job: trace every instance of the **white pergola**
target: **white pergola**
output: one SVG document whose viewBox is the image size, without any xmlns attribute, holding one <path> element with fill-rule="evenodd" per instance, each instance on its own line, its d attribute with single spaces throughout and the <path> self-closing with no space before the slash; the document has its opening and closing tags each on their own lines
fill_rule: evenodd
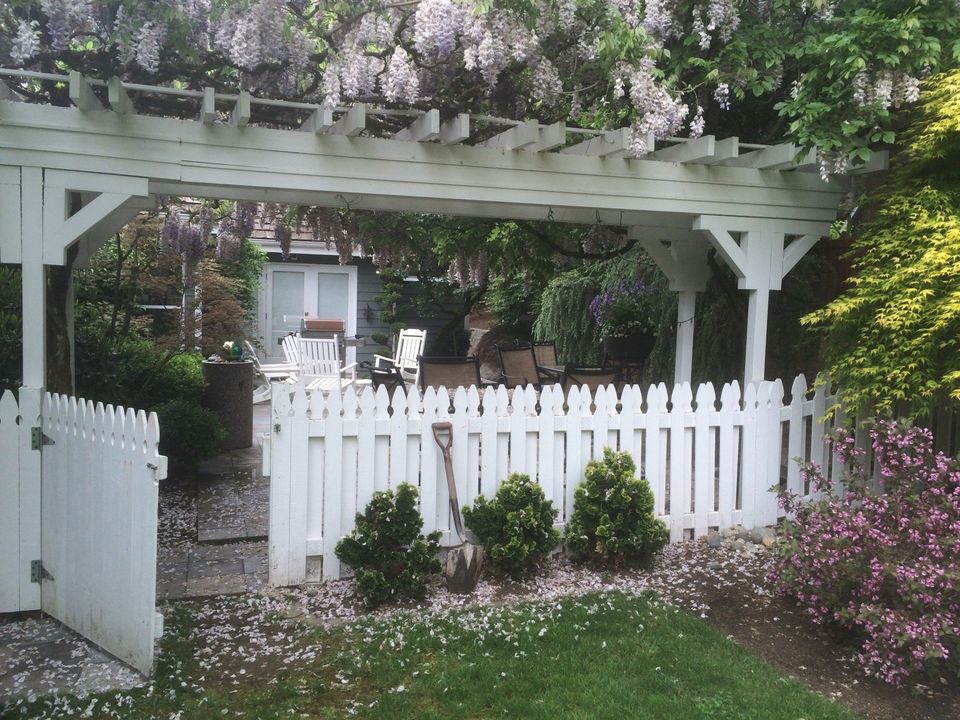
<svg viewBox="0 0 960 720">
<path fill-rule="evenodd" d="M 218 93 L 211 89 L 192 91 L 62 75 L 0 69 L 0 76 L 66 84 L 72 107 L 32 104 L 0 81 L 0 262 L 21 264 L 23 281 L 23 379 L 25 388 L 45 387 L 45 266 L 64 264 L 68 249 L 79 244 L 76 263 L 81 266 L 98 247 L 159 196 L 187 196 L 486 217 L 625 226 L 654 259 L 679 295 L 675 382 L 690 381 L 696 294 L 706 288 L 708 247 L 714 247 L 739 278 L 739 287 L 750 294 L 743 381 L 763 380 L 770 291 L 780 290 L 782 279 L 829 229 L 848 183 L 845 177 L 821 181 L 811 153 L 798 162 L 794 145 L 757 146 L 707 136 L 692 140 L 647 141 L 652 151 L 639 160 L 625 157 L 629 130 L 597 131 L 460 114 L 442 123 L 439 111 L 381 109 L 359 104 L 334 110 L 314 105 Z M 196 102 L 197 119 L 137 115 L 130 95 L 135 93 L 178 95 Z M 303 119 L 298 129 L 256 127 L 256 110 L 265 106 L 286 108 Z M 407 127 L 389 137 L 371 136 L 369 117 L 406 117 Z M 472 136 L 478 124 L 489 129 L 478 139 Z M 886 161 L 877 153 L 872 169 Z"/>
</svg>

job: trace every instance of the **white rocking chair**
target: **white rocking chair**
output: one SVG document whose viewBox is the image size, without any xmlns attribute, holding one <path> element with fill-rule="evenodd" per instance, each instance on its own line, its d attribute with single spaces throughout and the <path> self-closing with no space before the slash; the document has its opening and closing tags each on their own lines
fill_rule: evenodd
<svg viewBox="0 0 960 720">
<path fill-rule="evenodd" d="M 423 355 L 427 330 L 406 329 L 399 332 L 397 340 L 396 349 L 394 357 L 390 358 L 380 355 L 374 355 L 374 367 L 379 369 L 391 366 L 398 368 L 405 381 L 415 386 L 419 383 L 419 366 L 418 357 Z"/>
<path fill-rule="evenodd" d="M 326 393 L 334 389 L 341 390 L 356 382 L 356 362 L 341 368 L 339 353 L 339 337 L 335 335 L 330 339 L 297 338 L 297 347 L 300 359 L 300 376 L 307 390 L 319 390 Z"/>
<path fill-rule="evenodd" d="M 269 400 L 271 393 L 271 382 L 276 381 L 295 383 L 299 371 L 298 364 L 286 363 L 264 364 L 260 362 L 256 350 L 248 340 L 244 340 L 246 358 L 252 362 L 256 384 L 253 390 L 253 403 L 258 404 Z"/>
</svg>

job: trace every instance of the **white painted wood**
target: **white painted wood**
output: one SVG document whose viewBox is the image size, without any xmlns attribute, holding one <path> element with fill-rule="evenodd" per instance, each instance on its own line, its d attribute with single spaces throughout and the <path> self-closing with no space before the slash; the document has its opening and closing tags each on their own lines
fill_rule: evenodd
<svg viewBox="0 0 960 720">
<path fill-rule="evenodd" d="M 621 128 L 593 136 L 581 142 L 561 149 L 559 153 L 571 155 L 579 155 L 603 157 L 623 157 L 628 153 L 629 149 L 631 129 L 627 128 Z M 653 133 L 648 133 L 647 148 L 654 148 L 654 138 Z"/>
<path fill-rule="evenodd" d="M 72 70 L 69 74 L 69 81 L 68 92 L 71 103 L 79 110 L 83 112 L 104 110 L 105 109 L 100 101 L 94 93 L 90 85 L 80 72 Z"/>
<path fill-rule="evenodd" d="M 547 126 L 539 127 L 538 141 L 521 149 L 530 152 L 544 152 L 552 150 L 565 144 L 566 140 L 566 126 L 565 122 L 561 121 Z"/>
<path fill-rule="evenodd" d="M 202 124 L 208 126 L 213 125 L 217 117 L 215 88 L 210 87 L 204 87 L 202 91 L 201 108 L 200 107 L 199 119 Z"/>
<path fill-rule="evenodd" d="M 770 290 L 766 289 L 749 290 L 747 321 L 746 346 L 743 377 L 745 383 L 757 382 L 763 380 L 765 375 L 766 340 L 769 321 L 769 306 Z"/>
<path fill-rule="evenodd" d="M 20 181 L 20 167 L 0 166 L 0 225 L 4 230 L 0 235 L 0 263 L 21 263 L 21 204 Z"/>
<path fill-rule="evenodd" d="M 159 430 L 156 416 L 46 393 L 43 408 L 43 431 L 53 442 L 43 448 L 42 562 L 51 577 L 42 583 L 42 609 L 147 676 L 152 672 L 154 642 L 158 484 L 166 475 L 166 459 L 158 454 Z"/>
<path fill-rule="evenodd" d="M 525 472 L 538 481 L 559 512 L 558 528 L 569 522 L 576 490 L 588 461 L 601 457 L 606 446 L 630 452 L 654 493 L 655 512 L 667 522 L 673 542 L 692 532 L 698 538 L 714 527 L 724 529 L 742 522 L 747 528 L 776 522 L 780 513 L 770 489 L 780 474 L 782 423 L 787 423 L 788 442 L 793 446 L 817 403 L 804 400 L 799 389 L 790 405 L 783 405 L 782 382 L 749 384 L 742 404 L 737 382 L 723 387 L 718 408 L 712 385 L 697 387 L 695 410 L 690 385 L 678 384 L 670 395 L 663 384 L 648 389 L 646 409 L 638 386 L 626 386 L 619 397 L 613 387 L 599 388 L 593 398 L 585 388 L 572 388 L 566 396 L 559 387 L 548 387 L 538 396 L 531 387 L 508 394 L 505 387 L 485 390 L 458 388 L 451 397 L 446 389 L 394 393 L 392 416 L 385 391 L 366 388 L 323 396 L 314 392 L 307 402 L 280 387 L 275 390 L 271 443 L 273 447 L 270 544 L 271 583 L 296 582 L 305 575 L 307 556 L 324 555 L 323 578 L 339 578 L 342 572 L 332 555 L 337 540 L 353 528 L 354 514 L 363 510 L 375 490 L 405 482 L 419 484 L 423 532 L 442 531 L 442 545 L 456 544 L 442 459 L 431 432 L 433 421 L 450 421 L 453 427 L 453 466 L 460 506 L 471 505 L 480 493 L 490 498 L 511 472 Z M 297 483 L 306 482 L 306 501 L 293 499 Z M 305 531 L 296 530 L 298 512 L 307 517 Z M 300 436 L 306 440 L 306 452 L 292 449 Z M 801 377 L 791 387 L 805 388 Z M 817 442 L 826 430 L 821 422 Z"/>
<path fill-rule="evenodd" d="M 685 163 L 695 163 L 710 160 L 715 156 L 716 150 L 715 146 L 716 140 L 714 135 L 707 135 L 699 138 L 677 143 L 671 146 L 656 150 L 644 156 L 645 160 L 654 160 L 662 162 Z"/>
<path fill-rule="evenodd" d="M 114 76 L 109 79 L 107 83 L 108 93 L 108 100 L 112 111 L 121 114 L 130 114 L 135 113 L 135 109 L 131 100 L 119 77 Z"/>
<path fill-rule="evenodd" d="M 360 134 L 366 128 L 366 105 L 362 103 L 358 103 L 353 106 L 337 120 L 329 130 L 327 134 L 336 135 L 340 135 L 348 137 L 353 137 Z"/>
<path fill-rule="evenodd" d="M 23 383 L 25 387 L 40 388 L 45 387 L 46 355 L 46 282 L 43 255 L 43 171 L 38 168 L 24 168 L 22 172 L 21 199 L 21 237 L 22 327 L 28 330 L 23 335 Z M 40 400 L 38 396 L 30 409 L 35 415 L 33 419 L 39 418 Z M 39 477 L 38 471 L 33 477 Z"/>
<path fill-rule="evenodd" d="M 317 135 L 325 134 L 334 124 L 332 109 L 325 107 L 320 107 L 315 109 L 307 119 L 301 125 L 299 130 Z"/>
<path fill-rule="evenodd" d="M 0 81 L 0 101 L 17 102 L 23 102 L 24 97 L 12 89 L 4 82 Z"/>
<path fill-rule="evenodd" d="M 29 576 L 24 576 L 21 571 L 20 544 L 21 521 L 20 486 L 20 446 L 19 409 L 14 393 L 6 389 L 0 396 L 0 497 L 4 498 L 0 506 L 0 613 L 21 612 L 21 585 L 29 583 Z"/>
<path fill-rule="evenodd" d="M 232 126 L 241 128 L 247 126 L 251 118 L 250 95 L 248 91 L 242 90 L 239 94 L 233 110 L 231 112 L 230 123 Z"/>
<path fill-rule="evenodd" d="M 675 348 L 674 383 L 690 383 L 692 378 L 693 349 L 695 322 L 696 300 L 697 292 L 692 290 L 678 292 L 677 329 Z"/>
<path fill-rule="evenodd" d="M 805 442 L 804 423 L 804 404 L 806 400 L 807 388 L 806 380 L 803 374 L 799 374 L 795 379 L 791 388 L 791 401 L 789 406 L 788 425 L 787 472 L 787 490 L 797 495 L 802 495 L 804 491 L 801 481 L 799 461 L 805 461 L 808 457 L 807 450 L 804 446 Z"/>
<path fill-rule="evenodd" d="M 470 115 L 467 113 L 461 113 L 442 124 L 440 128 L 440 143 L 444 145 L 451 145 L 460 143 L 468 139 L 470 135 Z"/>
<path fill-rule="evenodd" d="M 780 170 L 797 167 L 796 157 L 799 151 L 797 147 L 789 142 L 764 148 L 722 160 L 718 164 L 729 167 L 744 167 L 765 170 Z"/>
<path fill-rule="evenodd" d="M 536 120 L 527 120 L 478 144 L 480 147 L 507 151 L 512 150 L 520 150 L 538 143 L 540 139 L 540 126 Z"/>
<path fill-rule="evenodd" d="M 435 140 L 440 137 L 440 118 L 439 111 L 435 109 L 431 109 L 426 112 L 415 120 L 407 127 L 397 132 L 393 135 L 393 139 L 398 140 L 421 142 L 426 142 Z"/>
</svg>

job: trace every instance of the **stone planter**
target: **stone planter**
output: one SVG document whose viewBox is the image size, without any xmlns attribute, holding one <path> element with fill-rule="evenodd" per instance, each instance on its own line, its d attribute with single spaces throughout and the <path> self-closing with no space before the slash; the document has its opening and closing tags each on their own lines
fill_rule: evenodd
<svg viewBox="0 0 960 720">
<path fill-rule="evenodd" d="M 605 359 L 617 363 L 639 364 L 645 361 L 654 347 L 657 337 L 651 333 L 641 333 L 635 335 L 620 337 L 604 337 L 602 340 Z"/>
<path fill-rule="evenodd" d="M 207 384 L 202 399 L 203 406 L 216 413 L 226 433 L 222 446 L 223 450 L 229 450 L 252 447 L 253 411 L 253 363 L 249 361 L 225 362 L 216 362 L 204 361 L 202 365 L 204 378 Z"/>
</svg>

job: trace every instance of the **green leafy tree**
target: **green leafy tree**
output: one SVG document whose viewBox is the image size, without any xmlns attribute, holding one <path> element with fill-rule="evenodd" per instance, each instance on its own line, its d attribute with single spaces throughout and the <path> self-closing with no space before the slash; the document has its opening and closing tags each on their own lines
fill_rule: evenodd
<svg viewBox="0 0 960 720">
<path fill-rule="evenodd" d="M 921 98 L 921 108 L 909 132 L 909 143 L 886 182 L 875 192 L 864 212 L 871 218 L 856 229 L 851 254 L 853 274 L 847 289 L 834 301 L 803 319 L 808 324 L 822 329 L 830 376 L 838 382 L 844 400 L 851 406 L 885 413 L 923 411 L 944 398 L 960 401 L 960 73 L 956 72 L 932 79 Z"/>
</svg>

